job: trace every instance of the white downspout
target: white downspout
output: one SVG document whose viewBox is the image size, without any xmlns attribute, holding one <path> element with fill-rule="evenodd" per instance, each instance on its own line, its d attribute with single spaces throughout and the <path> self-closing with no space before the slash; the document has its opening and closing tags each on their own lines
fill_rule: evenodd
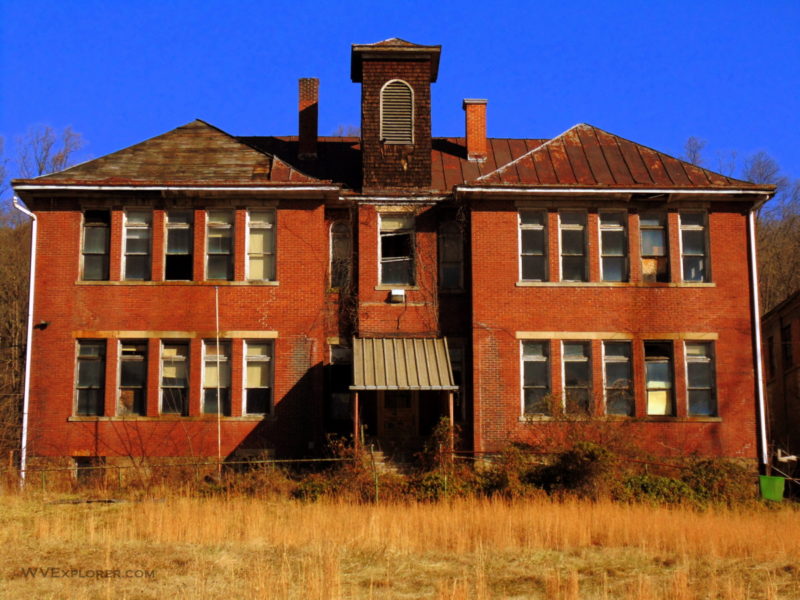
<svg viewBox="0 0 800 600">
<path fill-rule="evenodd" d="M 20 485 L 24 486 L 26 475 L 28 427 L 28 420 L 30 396 L 31 351 L 32 347 L 33 318 L 35 289 L 37 230 L 38 222 L 36 216 L 29 210 L 21 204 L 18 197 L 14 195 L 13 204 L 16 209 L 32 219 L 29 280 L 29 292 L 27 322 L 27 332 L 24 381 L 20 462 Z"/>
<path fill-rule="evenodd" d="M 766 406 L 763 381 L 762 346 L 761 339 L 760 310 L 758 288 L 758 276 L 756 246 L 755 209 L 749 210 L 748 223 L 748 234 L 750 250 L 750 265 L 752 306 L 754 326 L 755 360 L 757 387 L 757 396 L 759 412 L 758 423 L 761 446 L 761 464 L 767 469 L 769 453 L 767 443 L 766 414 Z"/>
</svg>

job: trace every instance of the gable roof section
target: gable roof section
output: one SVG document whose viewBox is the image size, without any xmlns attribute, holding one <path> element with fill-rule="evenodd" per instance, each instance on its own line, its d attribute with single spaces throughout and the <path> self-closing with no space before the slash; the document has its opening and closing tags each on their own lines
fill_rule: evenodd
<svg viewBox="0 0 800 600">
<path fill-rule="evenodd" d="M 166 133 L 105 156 L 72 167 L 59 172 L 27 180 L 17 180 L 13 183 L 30 183 L 39 185 L 172 186 L 262 186 L 272 184 L 311 184 L 327 183 L 306 174 L 276 157 L 255 148 L 201 120 L 196 120 Z"/>
<path fill-rule="evenodd" d="M 505 164 L 494 171 L 478 177 L 474 183 L 485 185 L 513 186 L 611 188 L 704 189 L 716 188 L 763 189 L 771 187 L 734 179 L 694 165 L 587 124 L 578 124 L 559 136 L 542 144 L 520 157 Z"/>
</svg>

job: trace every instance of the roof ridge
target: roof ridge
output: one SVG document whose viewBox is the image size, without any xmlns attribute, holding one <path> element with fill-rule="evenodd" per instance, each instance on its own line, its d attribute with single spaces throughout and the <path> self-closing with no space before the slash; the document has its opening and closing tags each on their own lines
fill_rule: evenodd
<svg viewBox="0 0 800 600">
<path fill-rule="evenodd" d="M 479 177 L 474 181 L 479 181 L 484 180 L 495 173 L 499 174 L 508 168 L 541 149 L 546 147 L 556 140 L 562 137 L 574 129 L 587 124 L 583 123 L 579 123 L 572 126 L 557 136 L 549 139 L 545 142 L 523 154 L 519 157 L 494 170 Z"/>
</svg>

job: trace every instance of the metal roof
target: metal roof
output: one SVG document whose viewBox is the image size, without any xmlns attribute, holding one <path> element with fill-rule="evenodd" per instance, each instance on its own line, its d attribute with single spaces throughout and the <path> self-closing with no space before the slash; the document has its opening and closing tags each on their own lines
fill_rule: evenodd
<svg viewBox="0 0 800 600">
<path fill-rule="evenodd" d="M 354 391 L 373 390 L 449 390 L 456 391 L 458 387 L 454 382 L 446 339 L 440 338 L 354 338 L 353 346 L 354 384 L 349 388 Z"/>
</svg>

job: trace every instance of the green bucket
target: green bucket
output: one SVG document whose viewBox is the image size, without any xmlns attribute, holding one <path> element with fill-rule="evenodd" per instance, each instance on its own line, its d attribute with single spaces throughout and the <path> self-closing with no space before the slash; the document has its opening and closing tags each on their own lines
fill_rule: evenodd
<svg viewBox="0 0 800 600">
<path fill-rule="evenodd" d="M 778 476 L 769 476 L 761 475 L 759 478 L 761 497 L 764 499 L 779 502 L 783 499 L 785 483 L 785 478 Z"/>
</svg>

